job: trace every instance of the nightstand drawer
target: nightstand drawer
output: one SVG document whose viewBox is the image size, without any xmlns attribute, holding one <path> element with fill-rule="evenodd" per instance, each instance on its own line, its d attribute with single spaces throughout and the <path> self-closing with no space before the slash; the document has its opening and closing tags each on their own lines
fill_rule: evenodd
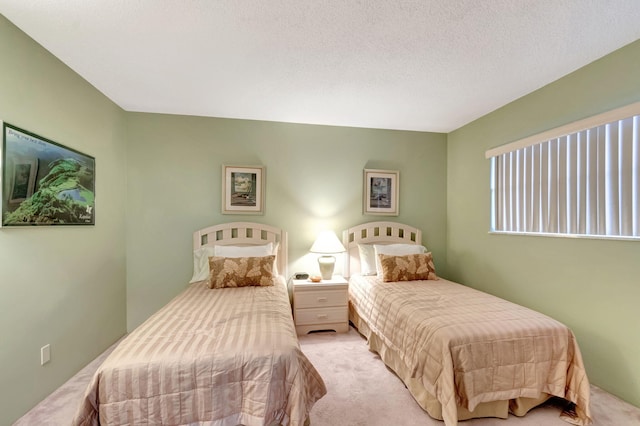
<svg viewBox="0 0 640 426">
<path fill-rule="evenodd" d="M 348 294 L 346 290 L 331 290 L 329 291 L 323 290 L 317 291 L 302 291 L 294 293 L 294 304 L 295 308 L 320 308 L 326 306 L 328 307 L 333 306 L 345 306 L 348 302 Z"/>
<path fill-rule="evenodd" d="M 338 307 L 336 308 L 301 309 L 295 309 L 295 319 L 296 325 L 317 324 L 343 322 L 348 321 L 348 315 L 347 310 L 342 307 Z"/>
</svg>

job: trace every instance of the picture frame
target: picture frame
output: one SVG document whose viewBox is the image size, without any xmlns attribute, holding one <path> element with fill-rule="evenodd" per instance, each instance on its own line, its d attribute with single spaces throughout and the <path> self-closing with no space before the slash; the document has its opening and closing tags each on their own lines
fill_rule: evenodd
<svg viewBox="0 0 640 426">
<path fill-rule="evenodd" d="M 1 213 L 0 226 L 7 227 L 61 225 L 95 225 L 95 158 L 86 154 L 5 122 L 0 121 L 2 132 L 2 171 L 0 175 Z"/>
<path fill-rule="evenodd" d="M 222 214 L 239 214 L 260 215 L 264 214 L 264 210 L 265 166 L 238 166 L 222 165 Z"/>
<path fill-rule="evenodd" d="M 363 214 L 372 215 L 399 216 L 399 171 L 371 169 L 364 169 L 363 202 Z"/>
</svg>

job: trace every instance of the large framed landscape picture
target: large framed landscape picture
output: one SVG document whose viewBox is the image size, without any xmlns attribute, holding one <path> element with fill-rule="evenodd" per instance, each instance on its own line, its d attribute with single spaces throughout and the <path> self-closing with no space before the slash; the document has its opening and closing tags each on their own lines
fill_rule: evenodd
<svg viewBox="0 0 640 426">
<path fill-rule="evenodd" d="M 95 158 L 9 124 L 1 122 L 3 134 L 2 153 L 2 226 L 77 225 L 95 225 Z"/>
</svg>

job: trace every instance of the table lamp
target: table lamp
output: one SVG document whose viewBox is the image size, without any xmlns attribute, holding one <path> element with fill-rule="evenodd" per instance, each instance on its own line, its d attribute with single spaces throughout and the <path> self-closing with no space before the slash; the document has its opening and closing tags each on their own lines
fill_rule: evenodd
<svg viewBox="0 0 640 426">
<path fill-rule="evenodd" d="M 347 251 L 336 235 L 335 232 L 327 230 L 328 231 L 321 231 L 309 251 L 313 253 L 323 254 L 318 259 L 320 272 L 323 280 L 328 280 L 332 279 L 336 258 L 330 255 L 340 253 Z"/>
</svg>

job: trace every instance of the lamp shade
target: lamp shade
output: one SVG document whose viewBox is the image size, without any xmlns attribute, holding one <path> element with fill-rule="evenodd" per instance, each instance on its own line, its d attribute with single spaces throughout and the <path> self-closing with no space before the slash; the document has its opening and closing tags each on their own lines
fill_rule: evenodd
<svg viewBox="0 0 640 426">
<path fill-rule="evenodd" d="M 334 231 L 326 230 L 320 232 L 317 238 L 310 249 L 310 252 L 324 254 L 341 253 L 347 251 L 336 235 Z"/>
</svg>

